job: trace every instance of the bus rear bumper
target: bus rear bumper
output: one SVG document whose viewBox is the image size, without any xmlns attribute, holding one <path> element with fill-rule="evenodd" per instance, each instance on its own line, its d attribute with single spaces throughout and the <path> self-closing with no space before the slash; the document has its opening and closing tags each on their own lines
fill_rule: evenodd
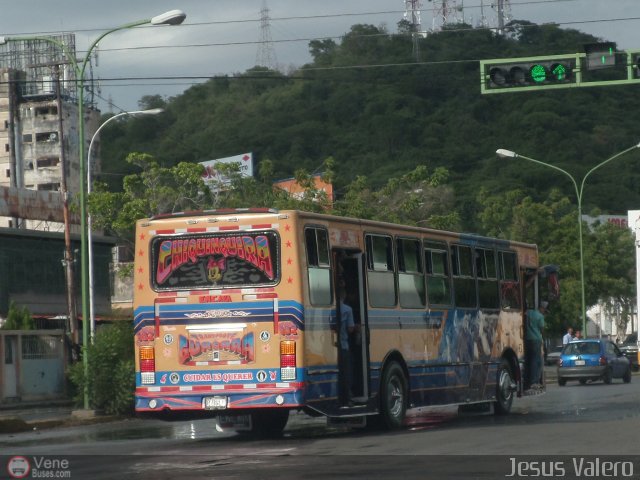
<svg viewBox="0 0 640 480">
<path fill-rule="evenodd" d="M 209 388 L 201 391 L 177 391 L 172 387 L 136 387 L 135 404 L 135 413 L 168 415 L 172 412 L 191 412 L 206 416 L 212 416 L 233 410 L 264 408 L 301 408 L 304 404 L 304 398 L 302 384 L 291 384 L 285 386 L 270 388 L 247 388 L 243 385 L 234 385 L 234 389 L 213 390 Z"/>
</svg>

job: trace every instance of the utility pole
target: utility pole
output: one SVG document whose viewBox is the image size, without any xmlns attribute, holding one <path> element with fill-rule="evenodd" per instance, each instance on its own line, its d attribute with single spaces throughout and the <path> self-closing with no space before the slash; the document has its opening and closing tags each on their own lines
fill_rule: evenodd
<svg viewBox="0 0 640 480">
<path fill-rule="evenodd" d="M 65 150 L 63 132 L 62 105 L 60 87 L 60 78 L 59 65 L 54 65 L 56 95 L 58 115 L 58 122 L 60 153 L 61 171 L 61 181 L 60 185 L 63 204 L 64 234 L 65 244 L 64 258 L 63 262 L 65 270 L 69 324 L 72 342 L 74 346 L 79 345 L 78 323 L 75 294 L 74 267 L 73 255 L 71 246 L 67 180 L 68 167 Z"/>
</svg>

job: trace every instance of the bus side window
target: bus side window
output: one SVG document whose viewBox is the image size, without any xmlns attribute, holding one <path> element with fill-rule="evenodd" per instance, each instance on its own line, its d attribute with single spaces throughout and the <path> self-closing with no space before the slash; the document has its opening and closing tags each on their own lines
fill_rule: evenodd
<svg viewBox="0 0 640 480">
<path fill-rule="evenodd" d="M 425 242 L 424 254 L 427 279 L 427 290 L 428 300 L 430 305 L 451 305 L 451 290 L 448 252 L 446 244 L 441 244 L 433 242 Z"/>
<path fill-rule="evenodd" d="M 520 286 L 518 278 L 518 270 L 516 252 L 499 251 L 498 255 L 501 305 L 503 309 L 519 309 L 521 304 Z"/>
<path fill-rule="evenodd" d="M 462 245 L 453 245 L 451 248 L 455 306 L 463 308 L 475 308 L 477 304 L 477 292 L 473 269 L 473 259 L 471 247 Z"/>
<path fill-rule="evenodd" d="M 376 307 L 393 307 L 396 303 L 395 277 L 394 273 L 393 252 L 393 244 L 390 236 L 374 235 L 366 235 L 368 295 L 371 306 Z"/>
<path fill-rule="evenodd" d="M 478 281 L 479 305 L 481 308 L 500 309 L 500 300 L 498 290 L 498 282 L 496 268 L 496 259 L 494 250 L 480 248 L 476 248 L 475 252 L 476 256 L 476 269 Z"/>
<path fill-rule="evenodd" d="M 309 297 L 312 305 L 331 305 L 333 302 L 333 297 L 331 285 L 331 273 L 329 257 L 329 246 L 327 230 L 319 228 L 305 228 L 305 242 L 307 258 L 308 281 L 309 287 Z"/>
<path fill-rule="evenodd" d="M 420 252 L 420 242 L 416 239 L 398 238 L 396 241 L 396 246 L 398 261 L 398 281 L 400 306 L 404 308 L 424 308 L 426 304 L 424 274 Z"/>
</svg>

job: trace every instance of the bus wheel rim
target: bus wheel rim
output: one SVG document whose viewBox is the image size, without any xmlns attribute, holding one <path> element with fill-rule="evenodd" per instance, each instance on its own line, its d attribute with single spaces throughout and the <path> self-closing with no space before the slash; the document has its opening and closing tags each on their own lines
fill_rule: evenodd
<svg viewBox="0 0 640 480">
<path fill-rule="evenodd" d="M 506 369 L 503 369 L 500 374 L 500 379 L 499 383 L 501 396 L 504 401 L 509 401 L 512 395 L 511 383 L 511 379 L 509 373 Z"/>
<path fill-rule="evenodd" d="M 400 415 L 402 411 L 404 398 L 403 397 L 403 391 L 400 378 L 394 377 L 390 382 L 390 388 L 388 397 L 389 401 L 389 411 L 392 416 L 396 417 Z"/>
</svg>

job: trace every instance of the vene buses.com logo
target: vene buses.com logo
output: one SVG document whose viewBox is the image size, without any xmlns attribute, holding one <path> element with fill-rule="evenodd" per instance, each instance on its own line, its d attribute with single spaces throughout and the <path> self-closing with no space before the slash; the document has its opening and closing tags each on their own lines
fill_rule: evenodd
<svg viewBox="0 0 640 480">
<path fill-rule="evenodd" d="M 29 474 L 31 470 L 31 467 L 28 459 L 22 456 L 15 456 L 10 458 L 7 464 L 7 471 L 11 478 L 15 478 L 19 479 L 26 478 Z"/>
</svg>

